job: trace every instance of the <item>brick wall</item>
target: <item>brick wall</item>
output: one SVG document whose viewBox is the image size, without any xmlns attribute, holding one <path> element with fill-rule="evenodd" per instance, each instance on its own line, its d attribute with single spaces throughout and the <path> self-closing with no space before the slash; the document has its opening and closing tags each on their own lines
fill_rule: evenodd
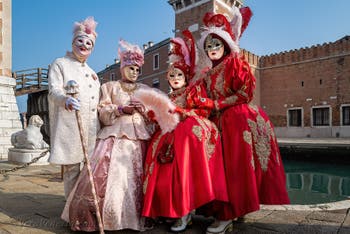
<svg viewBox="0 0 350 234">
<path fill-rule="evenodd" d="M 287 52 L 266 56 L 260 58 L 261 99 L 261 104 L 269 115 L 275 126 L 287 126 L 286 115 L 288 108 L 299 107 L 303 108 L 304 112 L 304 127 L 311 127 L 311 108 L 314 106 L 330 106 L 332 110 L 332 126 L 340 126 L 340 104 L 350 104 L 350 41 L 347 36 L 335 42 Z"/>
<path fill-rule="evenodd" d="M 213 12 L 214 8 L 214 4 L 212 0 L 207 2 L 203 4 L 193 6 L 195 7 L 184 8 L 183 11 L 175 12 L 175 28 L 176 32 L 175 36 L 177 37 L 182 35 L 181 32 L 186 29 L 192 26 L 193 25 L 197 25 L 197 30 L 195 31 L 191 30 L 195 39 L 198 40 L 200 37 L 200 30 L 203 25 L 202 19 L 203 19 L 205 13 L 208 12 Z"/>
</svg>

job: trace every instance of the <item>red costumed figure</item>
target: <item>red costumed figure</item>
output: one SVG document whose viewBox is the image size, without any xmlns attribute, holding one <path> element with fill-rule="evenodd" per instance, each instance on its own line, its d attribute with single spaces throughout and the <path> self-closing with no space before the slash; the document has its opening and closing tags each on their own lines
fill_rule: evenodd
<svg viewBox="0 0 350 234">
<path fill-rule="evenodd" d="M 240 55 L 238 43 L 241 35 L 248 23 L 252 14 L 248 7 L 241 8 L 233 7 L 232 12 L 233 20 L 228 20 L 224 15 L 207 13 L 204 18 L 205 27 L 198 45 L 206 55 L 204 59 L 210 58 L 212 66 L 201 79 L 206 87 L 208 95 L 214 102 L 214 110 L 212 119 L 218 126 L 222 136 L 225 170 L 230 205 L 224 205 L 214 214 L 219 221 L 214 223 L 207 229 L 207 233 L 224 233 L 227 229 L 232 227 L 232 220 L 254 211 L 259 210 L 260 204 L 288 204 L 289 200 L 286 188 L 286 178 L 273 126 L 265 112 L 259 107 L 251 103 L 255 87 L 255 78 L 248 63 Z"/>
<path fill-rule="evenodd" d="M 178 218 L 171 228 L 172 231 L 183 231 L 191 221 L 191 211 L 213 200 L 228 201 L 222 155 L 221 143 L 219 133 L 215 125 L 207 119 L 214 103 L 206 95 L 205 88 L 201 85 L 189 82 L 194 76 L 195 50 L 193 38 L 189 31 L 184 31 L 184 38 L 175 38 L 171 40 L 171 48 L 169 54 L 170 65 L 167 74 L 168 81 L 173 90 L 169 95 L 170 99 L 176 104 L 175 112 L 180 114 L 180 121 L 173 131 L 165 133 L 159 131 L 155 133 L 149 146 L 145 163 L 144 190 L 144 206 L 142 215 L 148 217 L 163 217 Z"/>
</svg>

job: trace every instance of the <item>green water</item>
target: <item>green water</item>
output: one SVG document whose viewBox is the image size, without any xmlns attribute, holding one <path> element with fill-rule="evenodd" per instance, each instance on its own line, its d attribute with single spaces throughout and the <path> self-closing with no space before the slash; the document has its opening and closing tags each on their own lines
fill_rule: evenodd
<svg viewBox="0 0 350 234">
<path fill-rule="evenodd" d="M 315 204 L 333 202 L 348 199 L 350 199 L 350 165 L 343 165 L 326 163 L 308 162 L 285 160 L 284 165 L 287 178 L 287 183 L 288 193 L 292 204 Z"/>
</svg>

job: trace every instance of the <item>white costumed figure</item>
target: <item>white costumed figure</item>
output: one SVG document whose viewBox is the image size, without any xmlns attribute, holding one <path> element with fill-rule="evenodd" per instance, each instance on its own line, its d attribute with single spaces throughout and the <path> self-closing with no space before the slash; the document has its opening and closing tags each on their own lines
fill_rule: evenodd
<svg viewBox="0 0 350 234">
<path fill-rule="evenodd" d="M 82 124 L 84 127 L 89 156 L 93 151 L 96 140 L 96 135 L 99 129 L 99 123 L 97 113 L 97 108 L 100 90 L 100 83 L 96 74 L 86 63 L 87 59 L 90 55 L 94 47 L 97 35 L 95 29 L 97 24 L 92 17 L 89 17 L 81 22 L 74 23 L 72 46 L 72 52 L 67 52 L 65 56 L 57 59 L 51 64 L 48 77 L 49 83 L 49 93 L 48 97 L 49 103 L 50 131 L 50 138 L 51 152 L 49 162 L 55 164 L 63 165 L 64 174 L 63 175 L 65 195 L 67 198 L 79 175 L 80 171 L 80 165 L 83 160 L 84 155 L 82 149 L 82 145 L 79 133 L 78 125 L 74 111 L 79 109 L 82 119 Z M 68 81 L 73 80 L 78 84 L 80 91 L 78 98 L 74 98 L 67 94 L 65 88 Z"/>
</svg>

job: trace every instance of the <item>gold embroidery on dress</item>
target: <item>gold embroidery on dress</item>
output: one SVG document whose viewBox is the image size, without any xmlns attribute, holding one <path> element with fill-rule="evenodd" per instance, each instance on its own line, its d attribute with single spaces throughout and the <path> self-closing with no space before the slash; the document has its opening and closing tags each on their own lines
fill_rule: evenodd
<svg viewBox="0 0 350 234">
<path fill-rule="evenodd" d="M 225 63 L 223 60 L 222 62 L 213 68 L 212 68 L 208 71 L 206 75 L 208 75 L 206 76 L 210 78 L 208 79 L 210 79 L 212 75 L 219 72 L 223 67 Z"/>
<path fill-rule="evenodd" d="M 203 135 L 205 136 L 204 143 L 205 147 L 205 151 L 208 161 L 212 156 L 212 154 L 214 153 L 215 147 L 215 143 L 217 142 L 212 143 L 210 140 L 211 138 L 212 130 L 214 127 L 215 133 L 215 137 L 213 138 L 217 139 L 218 137 L 218 131 L 216 127 L 212 122 L 205 118 L 204 119 L 197 117 L 196 119 L 198 123 L 199 123 L 201 127 L 207 134 Z"/>
<path fill-rule="evenodd" d="M 219 99 L 220 96 L 226 96 L 225 94 L 224 85 L 225 87 L 224 82 L 224 69 L 222 69 L 220 73 L 218 75 L 216 79 L 215 87 L 215 91 L 214 96 L 215 94 L 215 99 Z"/>
<path fill-rule="evenodd" d="M 236 95 L 232 95 L 234 96 L 231 96 L 227 98 L 222 102 L 225 104 L 233 104 L 237 101 L 238 97 Z"/>
<path fill-rule="evenodd" d="M 207 91 L 209 95 L 210 98 L 217 99 L 222 95 L 224 94 L 224 88 L 223 90 L 224 84 L 224 69 L 225 61 L 222 61 L 220 64 L 213 68 L 208 71 L 205 77 L 206 87 L 207 85 Z M 217 76 L 216 79 L 214 90 L 212 92 L 211 90 L 212 76 L 215 75 Z"/>
<path fill-rule="evenodd" d="M 270 121 L 271 120 L 267 120 L 265 124 L 266 125 L 270 136 L 269 141 L 270 143 L 271 141 L 271 139 L 276 141 L 277 143 L 276 138 L 275 133 L 274 133 L 272 125 Z M 259 116 L 262 118 L 259 112 L 258 106 L 257 106 L 253 104 L 249 104 L 249 108 L 253 109 L 258 115 Z M 280 164 L 280 160 L 279 157 L 280 157 L 279 153 L 276 153 L 276 161 L 278 165 Z"/>
<path fill-rule="evenodd" d="M 160 140 L 163 135 L 164 134 L 159 134 L 158 138 L 155 140 L 153 145 L 152 146 L 152 161 L 154 158 L 155 154 L 158 147 L 159 143 Z"/>
<path fill-rule="evenodd" d="M 252 143 L 252 136 L 251 132 L 250 132 L 247 130 L 246 129 L 243 133 L 243 138 L 245 142 L 249 144 L 252 150 L 253 150 Z M 251 155 L 251 164 L 254 170 L 255 170 L 255 165 L 253 153 Z"/>
<path fill-rule="evenodd" d="M 257 113 L 259 112 L 259 110 L 257 106 L 252 104 L 249 104 L 249 108 L 252 109 Z"/>
<path fill-rule="evenodd" d="M 258 157 L 259 162 L 263 171 L 267 171 L 268 167 L 269 158 L 271 154 L 271 136 L 273 133 L 271 126 L 269 121 L 265 121 L 263 117 L 257 112 L 258 114 L 255 122 L 249 119 L 248 120 L 248 124 L 251 130 L 253 137 L 254 147 Z"/>
<path fill-rule="evenodd" d="M 151 175 L 152 175 L 154 167 L 154 159 L 149 166 L 149 168 L 147 164 L 145 166 L 145 170 L 146 176 L 145 180 L 143 184 L 143 192 L 145 195 L 147 188 L 148 184 L 148 180 L 150 176 Z"/>
<path fill-rule="evenodd" d="M 218 130 L 215 124 L 211 122 L 207 119 L 204 119 L 204 123 L 205 122 L 207 126 L 207 130 L 206 130 L 208 134 L 207 138 L 205 139 L 206 141 L 205 145 L 206 147 L 206 151 L 208 156 L 208 160 L 210 159 L 215 150 L 216 142 L 218 138 Z M 214 136 L 215 142 L 211 142 L 213 131 L 212 131 L 214 128 Z"/>
<path fill-rule="evenodd" d="M 153 160 L 149 168 L 149 174 L 151 175 L 153 172 L 154 166 L 154 162 Z"/>
<path fill-rule="evenodd" d="M 186 98 L 187 94 L 186 87 L 172 91 L 168 96 L 170 97 L 170 98 L 175 104 L 177 106 L 181 108 L 185 108 L 186 104 Z"/>
<path fill-rule="evenodd" d="M 192 128 L 192 130 L 193 134 L 197 137 L 199 141 L 202 141 L 202 128 L 200 126 L 196 125 L 195 124 Z"/>
<path fill-rule="evenodd" d="M 238 93 L 244 97 L 246 97 L 247 99 L 248 95 L 248 94 L 242 90 L 245 90 L 247 88 L 244 86 L 242 87 L 245 89 L 239 90 L 236 92 Z"/>
<path fill-rule="evenodd" d="M 148 182 L 148 176 L 147 176 L 143 184 L 143 194 L 145 194 L 147 190 Z"/>
</svg>

